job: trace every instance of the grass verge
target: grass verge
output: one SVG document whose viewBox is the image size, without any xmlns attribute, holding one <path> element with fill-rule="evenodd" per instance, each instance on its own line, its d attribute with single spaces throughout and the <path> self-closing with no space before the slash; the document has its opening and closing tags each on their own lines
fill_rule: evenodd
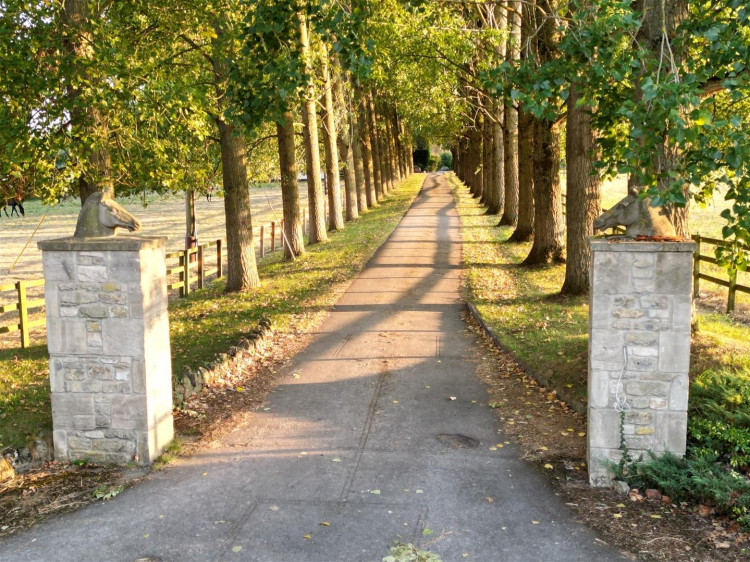
<svg viewBox="0 0 750 562">
<path fill-rule="evenodd" d="M 564 265 L 525 268 L 519 265 L 530 249 L 530 243 L 506 243 L 513 229 L 496 226 L 498 217 L 484 215 L 484 210 L 456 178 L 450 176 L 462 223 L 464 241 L 463 256 L 466 275 L 465 298 L 474 303 L 483 320 L 494 332 L 502 344 L 524 363 L 546 378 L 553 388 L 582 403 L 586 402 L 587 380 L 588 297 L 564 297 L 558 294 L 564 279 Z M 750 485 L 742 473 L 750 475 L 750 446 L 747 441 L 750 430 L 750 328 L 724 315 L 699 313 L 691 350 L 691 381 L 688 444 L 688 452 L 685 461 L 666 458 L 659 462 L 631 467 L 632 482 L 648 483 L 673 491 L 668 495 L 681 499 L 687 496 L 737 518 L 745 525 L 750 524 L 750 503 L 734 501 L 743 496 Z M 703 478 L 703 488 L 696 487 Z M 693 486 L 692 494 L 685 492 Z M 650 475 L 639 479 L 636 475 Z"/>
<path fill-rule="evenodd" d="M 171 303 L 169 308 L 173 373 L 181 373 L 187 367 L 196 369 L 209 363 L 220 353 L 224 353 L 263 318 L 270 319 L 276 332 L 292 334 L 302 331 L 317 318 L 319 313 L 333 304 L 345 283 L 355 276 L 392 232 L 410 205 L 424 181 L 424 174 L 416 174 L 406 180 L 378 206 L 363 214 L 359 220 L 348 224 L 345 230 L 330 234 L 329 242 L 309 247 L 303 256 L 292 262 L 284 262 L 280 253 L 270 255 L 259 262 L 262 285 L 258 290 L 240 294 L 223 294 L 224 282 L 219 282 Z M 48 356 L 45 344 L 28 349 L 0 350 L 0 449 L 9 446 L 16 448 L 25 447 L 27 437 L 51 427 L 48 375 Z"/>
</svg>

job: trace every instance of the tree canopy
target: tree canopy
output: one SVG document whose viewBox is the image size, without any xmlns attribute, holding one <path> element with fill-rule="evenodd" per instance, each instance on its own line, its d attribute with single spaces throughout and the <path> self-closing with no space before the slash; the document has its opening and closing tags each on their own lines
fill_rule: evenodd
<svg viewBox="0 0 750 562">
<path fill-rule="evenodd" d="M 544 0 L 477 3 L 458 0 L 255 0 L 94 2 L 86 0 L 0 0 L 0 148 L 0 189 L 3 195 L 37 196 L 51 202 L 94 186 L 109 186 L 119 192 L 200 190 L 219 183 L 222 160 L 216 121 L 229 122 L 251 155 L 246 164 L 250 178 L 265 179 L 280 176 L 273 148 L 277 123 L 290 119 L 298 124 L 300 105 L 310 86 L 320 89 L 320 52 L 329 52 L 341 77 L 343 97 L 350 113 L 360 111 L 362 95 L 372 96 L 378 115 L 375 133 L 399 133 L 428 145 L 458 148 L 481 126 L 486 140 L 493 122 L 501 128 L 497 138 L 512 136 L 506 116 L 526 114 L 555 128 L 567 118 L 571 85 L 576 85 L 575 106 L 590 115 L 596 139 L 595 172 L 602 175 L 628 174 L 631 188 L 653 205 L 669 207 L 681 233 L 689 233 L 685 205 L 707 203 L 719 195 L 732 203 L 724 213 L 724 237 L 732 243 L 719 257 L 732 268 L 747 268 L 750 239 L 750 78 L 750 8 L 744 0 Z M 312 47 L 312 60 L 303 61 L 297 20 L 301 13 L 308 22 Z M 522 19 L 523 38 L 513 32 Z"/>
</svg>

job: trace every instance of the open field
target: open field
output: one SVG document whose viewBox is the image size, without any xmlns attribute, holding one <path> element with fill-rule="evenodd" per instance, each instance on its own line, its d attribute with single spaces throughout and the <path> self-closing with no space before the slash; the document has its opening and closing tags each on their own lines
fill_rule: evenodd
<svg viewBox="0 0 750 562">
<path fill-rule="evenodd" d="M 37 249 L 36 242 L 73 235 L 81 205 L 77 198 L 71 198 L 54 207 L 46 206 L 37 201 L 29 201 L 24 204 L 27 216 L 6 218 L 4 214 L 0 218 L 0 284 L 41 277 L 41 251 Z M 138 198 L 117 199 L 123 206 L 142 221 L 142 235 L 160 235 L 168 237 L 167 252 L 184 248 L 185 224 L 184 196 L 172 194 L 163 196 L 150 195 L 146 198 L 147 206 Z M 214 195 L 211 202 L 196 195 L 196 215 L 199 243 L 226 237 L 223 199 Z M 254 229 L 257 235 L 260 225 L 281 219 L 281 194 L 278 184 L 266 184 L 250 189 Z M 307 198 L 300 202 L 305 208 Z"/>
<path fill-rule="evenodd" d="M 6 218 L 4 213 L 0 219 L 0 286 L 21 280 L 42 279 L 42 255 L 36 244 L 41 240 L 58 238 L 72 235 L 81 205 L 77 198 L 72 198 L 54 207 L 42 205 L 39 201 L 30 201 L 24 204 L 26 212 L 25 217 Z M 141 234 L 168 236 L 167 252 L 184 249 L 185 227 L 185 210 L 184 195 L 169 194 L 164 196 L 147 195 L 145 207 L 141 198 L 124 198 L 118 201 L 142 221 Z M 204 197 L 195 196 L 197 231 L 199 244 L 226 237 L 223 199 L 215 195 L 209 203 Z M 257 247 L 260 227 L 282 219 L 280 188 L 278 184 L 265 184 L 251 188 L 251 205 Z M 0 334 L 0 349 L 20 347 L 18 331 L 7 334 Z M 33 343 L 42 343 L 46 340 L 44 326 L 31 329 L 30 337 Z M 17 322 L 17 314 L 13 312 L 0 315 L 0 326 Z M 0 293 L 0 306 L 16 299 L 15 291 Z M 28 290 L 29 299 L 43 299 L 43 286 Z M 300 201 L 303 208 L 307 208 L 307 198 Z M 266 236 L 270 235 L 267 228 Z"/>
</svg>

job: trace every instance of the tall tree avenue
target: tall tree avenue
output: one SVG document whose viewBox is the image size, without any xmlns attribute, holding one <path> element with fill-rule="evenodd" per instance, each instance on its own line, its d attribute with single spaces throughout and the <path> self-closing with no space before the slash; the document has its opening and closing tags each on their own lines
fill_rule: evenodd
<svg viewBox="0 0 750 562">
<path fill-rule="evenodd" d="M 310 245 L 321 244 L 387 198 L 415 166 L 451 169 L 498 225 L 511 226 L 510 242 L 532 242 L 523 263 L 532 266 L 565 261 L 564 294 L 588 292 L 588 240 L 601 207 L 601 181 L 622 174 L 642 213 L 664 213 L 680 237 L 690 236 L 690 207 L 726 198 L 724 237 L 728 243 L 717 251 L 718 261 L 732 271 L 748 267 L 750 237 L 750 79 L 750 8 L 744 0 L 509 0 L 490 2 L 443 0 L 182 0 L 114 2 L 0 0 L 0 96 L 0 196 L 6 199 L 36 197 L 52 204 L 72 195 L 83 200 L 96 191 L 146 200 L 149 193 L 185 192 L 188 208 L 187 241 L 195 243 L 193 197 L 211 191 L 223 196 L 228 258 L 227 292 L 249 291 L 260 284 L 249 194 L 257 184 L 279 181 L 283 218 L 282 241 L 285 259 L 294 260 Z"/>
</svg>

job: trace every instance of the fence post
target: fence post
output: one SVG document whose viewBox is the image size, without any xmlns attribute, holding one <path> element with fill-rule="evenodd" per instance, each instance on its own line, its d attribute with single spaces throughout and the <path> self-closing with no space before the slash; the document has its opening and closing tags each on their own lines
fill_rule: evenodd
<svg viewBox="0 0 750 562">
<path fill-rule="evenodd" d="M 204 284 L 204 271 L 203 250 L 203 246 L 198 246 L 197 250 L 198 268 L 198 288 L 203 290 Z"/>
<path fill-rule="evenodd" d="M 216 243 L 217 247 L 217 279 L 223 277 L 222 243 L 222 239 L 217 239 Z"/>
<path fill-rule="evenodd" d="M 729 282 L 728 295 L 727 314 L 732 313 L 735 308 L 735 301 L 737 281 L 737 269 L 730 271 L 729 275 L 730 277 Z"/>
<path fill-rule="evenodd" d="M 19 281 L 15 283 L 18 295 L 19 317 L 19 326 L 21 338 L 21 347 L 25 348 L 29 347 L 29 338 L 28 315 L 26 288 L 26 281 Z"/>
<path fill-rule="evenodd" d="M 183 296 L 187 296 L 190 292 L 190 250 L 184 250 L 183 270 L 184 280 L 184 289 Z"/>
<path fill-rule="evenodd" d="M 265 257 L 265 230 L 264 225 L 260 225 L 260 256 L 261 258 Z"/>
<path fill-rule="evenodd" d="M 701 239 L 700 235 L 694 235 L 693 239 L 696 243 L 696 250 L 694 255 L 693 278 L 693 298 L 697 298 L 699 296 L 700 274 L 701 248 Z"/>
<path fill-rule="evenodd" d="M 276 225 L 275 221 L 271 223 L 271 252 L 275 252 L 275 241 L 276 235 L 275 237 L 276 229 Z"/>
</svg>

